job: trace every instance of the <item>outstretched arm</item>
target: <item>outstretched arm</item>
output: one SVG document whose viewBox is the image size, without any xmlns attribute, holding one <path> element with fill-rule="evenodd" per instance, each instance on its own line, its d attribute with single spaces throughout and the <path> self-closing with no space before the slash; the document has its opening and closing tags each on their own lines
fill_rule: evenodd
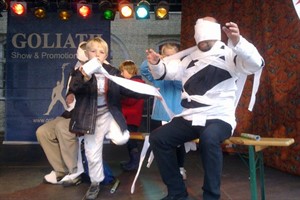
<svg viewBox="0 0 300 200">
<path fill-rule="evenodd" d="M 148 62 L 153 65 L 159 64 L 158 63 L 159 61 L 161 56 L 159 56 L 161 55 L 157 53 L 152 49 L 148 49 L 146 50 L 147 58 Z"/>
<path fill-rule="evenodd" d="M 240 40 L 240 34 L 239 29 L 237 24 L 233 22 L 227 22 L 222 28 L 222 29 L 225 33 L 227 35 L 228 39 L 232 41 L 233 46 L 236 46 Z"/>
<path fill-rule="evenodd" d="M 228 46 L 231 47 L 234 52 L 237 56 L 236 61 L 236 65 L 238 66 L 238 70 L 242 72 L 247 74 L 251 74 L 257 71 L 263 67 L 264 65 L 264 60 L 260 54 L 255 46 L 240 35 L 240 32 L 237 24 L 233 22 L 228 22 L 222 28 L 229 40 L 228 42 Z"/>
</svg>

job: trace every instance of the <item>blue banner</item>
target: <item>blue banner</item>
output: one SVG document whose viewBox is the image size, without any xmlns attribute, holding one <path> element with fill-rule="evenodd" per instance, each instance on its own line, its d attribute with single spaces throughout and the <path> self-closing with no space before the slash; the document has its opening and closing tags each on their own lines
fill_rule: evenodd
<svg viewBox="0 0 300 200">
<path fill-rule="evenodd" d="M 79 16 L 73 15 L 70 20 L 66 21 L 59 20 L 57 13 L 48 13 L 47 18 L 43 19 L 38 19 L 31 15 L 19 17 L 13 16 L 8 16 L 8 29 L 6 55 L 7 62 L 6 67 L 6 122 L 4 143 L 32 143 L 36 142 L 35 131 L 39 126 L 61 114 L 64 110 L 65 104 L 65 91 L 69 73 L 76 63 L 76 53 L 78 44 L 91 38 L 97 36 L 101 36 L 110 45 L 110 21 L 100 20 L 100 15 L 95 14 L 91 17 L 87 19 L 80 18 Z"/>
</svg>

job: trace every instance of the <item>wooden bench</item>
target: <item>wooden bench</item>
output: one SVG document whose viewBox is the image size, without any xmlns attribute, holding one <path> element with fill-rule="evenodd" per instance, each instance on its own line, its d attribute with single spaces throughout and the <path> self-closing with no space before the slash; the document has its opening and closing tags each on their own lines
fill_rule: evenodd
<svg viewBox="0 0 300 200">
<path fill-rule="evenodd" d="M 257 194 L 257 183 L 256 176 L 257 169 L 259 169 L 260 184 L 261 194 L 261 200 L 265 200 L 265 196 L 264 173 L 264 168 L 263 155 L 262 150 L 268 147 L 285 147 L 289 146 L 294 143 L 294 138 L 271 138 L 263 137 L 258 141 L 240 137 L 231 137 L 223 142 L 227 145 L 229 144 L 236 145 L 240 145 L 247 146 L 248 148 L 249 162 L 248 160 L 249 170 L 250 182 L 251 196 L 251 200 L 257 200 L 258 195 Z M 132 132 L 130 134 L 130 139 L 143 140 L 150 133 Z M 195 139 L 194 142 L 199 143 L 199 139 Z"/>
</svg>

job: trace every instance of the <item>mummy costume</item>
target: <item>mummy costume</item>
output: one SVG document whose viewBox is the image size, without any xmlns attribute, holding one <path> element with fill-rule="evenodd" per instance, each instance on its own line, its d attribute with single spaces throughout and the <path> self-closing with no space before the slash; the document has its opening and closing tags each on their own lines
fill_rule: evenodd
<svg viewBox="0 0 300 200">
<path fill-rule="evenodd" d="M 204 170 L 203 199 L 220 199 L 220 183 L 222 167 L 222 151 L 220 144 L 226 139 L 230 137 L 236 125 L 235 116 L 236 103 L 239 98 L 239 79 L 242 79 L 248 75 L 260 72 L 264 65 L 264 61 L 255 47 L 241 36 L 237 45 L 233 46 L 230 40 L 227 47 L 221 40 L 221 30 L 219 24 L 201 19 L 199 19 L 195 26 L 195 39 L 197 44 L 202 41 L 217 40 L 211 49 L 205 52 L 199 50 L 197 46 L 160 61 L 157 65 L 149 65 L 152 74 L 155 79 L 176 80 L 182 81 L 183 88 L 181 105 L 183 106 L 183 111 L 174 117 L 171 122 L 151 132 L 149 141 L 162 178 L 168 189 L 168 196 L 163 199 L 184 199 L 188 196 L 185 185 L 176 166 L 176 156 L 173 151 L 176 147 L 194 139 L 200 138 L 200 150 Z"/>
</svg>

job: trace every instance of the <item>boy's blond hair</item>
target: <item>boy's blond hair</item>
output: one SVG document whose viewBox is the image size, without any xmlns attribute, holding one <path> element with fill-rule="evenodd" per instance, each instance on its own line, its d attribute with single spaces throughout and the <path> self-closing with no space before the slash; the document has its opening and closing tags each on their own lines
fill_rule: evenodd
<svg viewBox="0 0 300 200">
<path fill-rule="evenodd" d="M 108 45 L 106 41 L 102 38 L 100 37 L 96 37 L 89 39 L 86 44 L 86 50 L 89 50 L 91 42 L 92 43 L 98 43 L 102 46 L 104 50 L 106 55 L 108 55 Z"/>
<path fill-rule="evenodd" d="M 127 61 L 122 62 L 119 67 L 119 69 L 122 73 L 123 70 L 127 70 L 128 73 L 133 76 L 138 74 L 138 68 L 134 62 L 130 60 L 125 60 Z"/>
<path fill-rule="evenodd" d="M 176 44 L 172 43 L 166 43 L 162 46 L 161 50 L 161 54 L 164 55 L 165 55 L 165 50 L 168 49 L 174 49 L 177 53 L 179 51 L 178 46 Z"/>
</svg>

